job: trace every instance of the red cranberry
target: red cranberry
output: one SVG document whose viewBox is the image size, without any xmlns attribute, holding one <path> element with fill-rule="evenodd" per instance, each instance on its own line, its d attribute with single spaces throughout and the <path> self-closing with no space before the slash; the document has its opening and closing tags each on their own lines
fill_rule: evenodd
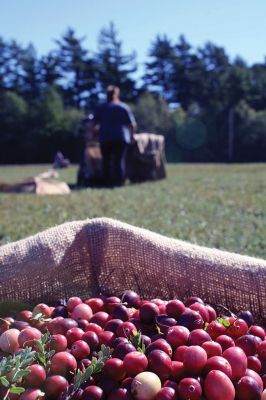
<svg viewBox="0 0 266 400">
<path fill-rule="evenodd" d="M 117 328 L 124 322 L 120 319 L 112 319 L 108 321 L 107 322 L 105 325 L 104 329 L 116 333 Z"/>
<path fill-rule="evenodd" d="M 83 303 L 81 299 L 78 297 L 72 297 L 68 299 L 66 306 L 69 312 L 72 312 L 76 306 Z"/>
<path fill-rule="evenodd" d="M 235 347 L 235 343 L 233 339 L 230 337 L 226 335 L 221 335 L 216 338 L 216 342 L 220 344 L 222 348 L 223 351 L 231 347 Z"/>
<path fill-rule="evenodd" d="M 160 350 L 154 350 L 148 355 L 149 369 L 157 375 L 158 375 L 161 380 L 163 380 L 168 379 L 171 375 L 172 369 L 172 365 L 171 358 L 164 352 Z"/>
<path fill-rule="evenodd" d="M 120 343 L 120 344 L 116 346 L 113 356 L 118 358 L 122 360 L 124 359 L 125 355 L 131 352 L 136 351 L 136 349 L 132 344 L 128 343 Z"/>
<path fill-rule="evenodd" d="M 57 306 L 53 311 L 51 317 L 54 318 L 60 316 L 64 318 L 67 318 L 68 316 L 68 311 L 66 307 L 64 306 Z"/>
<path fill-rule="evenodd" d="M 204 389 L 205 395 L 207 399 L 224 400 L 235 400 L 235 390 L 232 382 L 227 375 L 222 372 L 218 370 L 214 370 L 209 372 L 204 382 Z"/>
<path fill-rule="evenodd" d="M 206 306 L 205 304 L 206 309 L 208 310 L 209 316 L 209 322 L 216 320 L 217 316 L 217 314 L 214 308 L 207 304 Z"/>
<path fill-rule="evenodd" d="M 20 331 L 28 327 L 29 327 L 29 323 L 24 321 L 15 321 L 11 326 L 12 329 L 18 329 Z"/>
<path fill-rule="evenodd" d="M 98 337 L 99 341 L 99 344 L 102 345 L 102 344 L 106 346 L 111 347 L 115 337 L 115 334 L 112 332 L 108 331 L 104 331 L 100 333 L 99 333 Z"/>
<path fill-rule="evenodd" d="M 150 302 L 143 304 L 140 308 L 140 321 L 146 324 L 150 324 L 155 322 L 155 319 L 160 313 L 158 306 L 155 304 Z"/>
<path fill-rule="evenodd" d="M 116 331 L 117 336 L 123 337 L 130 338 L 131 334 L 132 336 L 133 331 L 136 331 L 136 329 L 135 325 L 128 321 L 127 321 L 125 322 L 124 322 L 120 325 L 118 327 Z"/>
<path fill-rule="evenodd" d="M 124 378 L 126 374 L 122 360 L 117 358 L 112 358 L 108 360 L 107 361 L 104 368 L 104 372 L 106 376 L 109 376 L 107 377 L 116 381 L 120 381 Z"/>
<path fill-rule="evenodd" d="M 183 378 L 185 377 L 186 373 L 183 362 L 177 361 L 172 361 L 171 374 L 171 378 L 178 382 Z"/>
<path fill-rule="evenodd" d="M 266 360 L 266 340 L 264 340 L 264 341 L 260 343 L 257 347 L 257 351 L 258 355 L 261 360 Z"/>
<path fill-rule="evenodd" d="M 197 345 L 202 346 L 203 343 L 207 342 L 211 342 L 212 340 L 208 333 L 205 330 L 201 329 L 196 329 L 191 332 L 190 333 L 188 339 L 188 345 Z"/>
<path fill-rule="evenodd" d="M 86 331 L 87 327 L 89 326 L 89 322 L 88 321 L 84 319 L 81 319 L 77 321 L 78 323 L 78 327 L 84 331 Z"/>
<path fill-rule="evenodd" d="M 180 315 L 184 312 L 186 308 L 183 302 L 179 300 L 175 299 L 170 301 L 166 304 L 166 312 L 169 317 L 174 317 L 172 318 L 178 319 Z"/>
<path fill-rule="evenodd" d="M 21 331 L 18 337 L 18 342 L 20 347 L 33 347 L 34 344 L 34 340 L 37 339 L 37 340 L 41 339 L 42 334 L 41 333 L 38 329 L 31 327 L 27 327 Z"/>
<path fill-rule="evenodd" d="M 68 377 L 75 372 L 77 368 L 77 364 L 76 360 L 73 355 L 65 351 L 66 352 L 61 352 L 57 353 L 52 357 L 51 361 L 51 365 L 50 369 L 52 374 L 66 376 Z"/>
<path fill-rule="evenodd" d="M 188 307 L 192 304 L 196 302 L 203 304 L 204 304 L 203 300 L 201 298 L 194 296 L 192 296 L 188 298 L 185 302 L 185 306 Z"/>
<path fill-rule="evenodd" d="M 164 339 L 160 338 L 150 344 L 146 349 L 146 355 L 148 355 L 151 351 L 156 350 L 160 350 L 165 352 L 168 356 L 172 357 L 172 349 L 169 343 Z"/>
<path fill-rule="evenodd" d="M 250 377 L 256 381 L 261 391 L 263 390 L 263 383 L 262 379 L 260 375 L 254 371 L 248 368 L 247 368 L 245 372 L 245 376 L 249 376 Z"/>
<path fill-rule="evenodd" d="M 89 323 L 87 327 L 86 328 L 86 332 L 88 331 L 92 331 L 96 333 L 97 335 L 103 331 L 103 328 L 99 325 L 95 323 Z"/>
<path fill-rule="evenodd" d="M 177 325 L 177 321 L 173 318 L 169 317 L 166 315 L 160 315 L 156 317 L 156 323 L 162 333 L 166 333 L 168 330 L 168 328 L 173 326 Z"/>
<path fill-rule="evenodd" d="M 127 338 L 123 337 L 116 337 L 113 342 L 113 348 L 115 349 L 118 345 L 122 343 L 127 343 L 128 345 L 129 341 Z"/>
<path fill-rule="evenodd" d="M 206 331 L 210 336 L 214 341 L 217 337 L 218 337 L 225 334 L 226 332 L 226 327 L 220 323 L 216 320 L 215 320 L 211 322 L 207 325 Z"/>
<path fill-rule="evenodd" d="M 124 370 L 125 370 L 127 375 L 133 377 L 142 372 L 145 371 L 148 365 L 148 361 L 146 356 L 142 353 L 137 351 L 133 352 L 131 352 L 125 355 L 123 362 Z"/>
<path fill-rule="evenodd" d="M 71 352 L 73 356 L 77 359 L 82 359 L 88 357 L 90 353 L 90 349 L 89 345 L 84 341 L 82 340 L 78 340 L 74 342 L 71 347 Z"/>
<path fill-rule="evenodd" d="M 84 333 L 81 339 L 87 343 L 90 347 L 93 350 L 97 350 L 99 346 L 99 340 L 98 336 L 95 332 L 91 331 L 88 331 Z"/>
<path fill-rule="evenodd" d="M 112 312 L 112 318 L 115 319 L 119 319 L 123 321 L 127 321 L 129 319 L 128 310 L 124 305 L 120 304 L 116 305 L 115 305 Z"/>
<path fill-rule="evenodd" d="M 141 335 L 141 339 L 143 342 L 146 348 L 151 344 L 151 340 L 149 336 L 143 335 Z"/>
<path fill-rule="evenodd" d="M 98 312 L 103 310 L 104 304 L 103 300 L 99 298 L 93 298 L 85 300 L 85 304 L 89 305 L 91 308 L 94 314 Z"/>
<path fill-rule="evenodd" d="M 174 348 L 187 344 L 190 332 L 189 332 L 188 328 L 187 328 L 183 326 L 176 326 L 169 328 L 166 337 L 167 342 Z"/>
<path fill-rule="evenodd" d="M 68 342 L 68 346 L 70 346 L 76 341 L 81 339 L 85 332 L 81 329 L 77 327 L 76 327 L 69 329 L 66 334 L 67 342 Z"/>
<path fill-rule="evenodd" d="M 230 326 L 227 330 L 227 335 L 228 335 L 234 338 L 237 338 L 244 335 L 248 332 L 248 326 L 246 322 L 242 319 L 237 319 L 233 317 L 231 317 L 229 318 Z"/>
<path fill-rule="evenodd" d="M 202 348 L 206 351 L 208 358 L 215 356 L 221 356 L 222 354 L 222 348 L 220 344 L 216 342 L 205 342 L 202 344 Z"/>
<path fill-rule="evenodd" d="M 122 295 L 122 302 L 128 304 L 128 307 L 131 307 L 138 308 L 140 304 L 140 296 L 135 292 L 131 290 L 126 290 Z"/>
<path fill-rule="evenodd" d="M 23 310 L 19 312 L 17 316 L 17 320 L 24 321 L 29 323 L 32 317 L 32 312 L 28 310 Z"/>
<path fill-rule="evenodd" d="M 171 387 L 163 387 L 158 393 L 155 399 L 156 400 L 175 400 L 176 398 L 176 394 L 175 389 L 174 389 Z"/>
<path fill-rule="evenodd" d="M 201 373 L 207 362 L 207 354 L 204 349 L 199 346 L 191 346 L 186 350 L 184 354 L 183 361 L 184 367 L 186 371 L 193 375 L 197 375 Z"/>
<path fill-rule="evenodd" d="M 230 363 L 224 358 L 220 356 L 213 356 L 207 360 L 207 362 L 204 368 L 204 374 L 206 375 L 212 370 L 219 370 L 226 374 L 231 380 L 232 376 L 232 369 Z"/>
<path fill-rule="evenodd" d="M 108 399 L 109 400 L 132 400 L 132 397 L 129 390 L 125 388 L 118 388 L 116 389 L 115 389 L 109 394 Z"/>
<path fill-rule="evenodd" d="M 189 329 L 190 331 L 196 329 L 200 329 L 203 327 L 204 323 L 204 322 L 201 316 L 197 311 L 193 311 L 193 310 L 188 309 L 182 313 L 178 321 L 179 325 L 183 326 Z"/>
<path fill-rule="evenodd" d="M 261 368 L 262 367 L 261 362 L 258 357 L 254 356 L 248 356 L 247 359 L 248 364 L 247 365 L 248 368 L 253 370 L 258 373 L 260 372 Z"/>
<path fill-rule="evenodd" d="M 44 391 L 47 396 L 52 400 L 56 400 L 59 399 L 60 395 L 67 389 L 68 385 L 68 383 L 66 379 L 62 376 L 58 375 L 52 375 L 46 379 L 44 386 Z"/>
<path fill-rule="evenodd" d="M 232 368 L 232 380 L 237 380 L 244 376 L 245 373 L 247 368 L 247 358 L 244 352 L 241 348 L 237 347 L 231 347 L 224 351 L 223 356 L 225 358 L 228 360 Z"/>
<path fill-rule="evenodd" d="M 67 331 L 70 330 L 70 329 L 78 326 L 78 324 L 76 321 L 71 318 L 67 318 L 57 317 L 57 318 L 53 320 L 48 324 L 48 328 L 51 334 L 61 334 L 66 336 Z"/>
<path fill-rule="evenodd" d="M 83 396 L 82 400 L 103 400 L 104 398 L 104 393 L 102 389 L 100 387 L 92 385 L 93 386 L 88 386 L 84 389 Z"/>
<path fill-rule="evenodd" d="M 262 391 L 260 390 L 259 386 L 255 380 L 248 376 L 244 376 L 237 382 L 236 387 L 236 395 L 237 399 L 242 400 L 260 400 Z"/>
<path fill-rule="evenodd" d="M 190 310 L 191 309 L 198 312 L 201 316 L 204 322 L 209 322 L 209 312 L 205 306 L 201 303 L 196 302 L 189 306 Z"/>
<path fill-rule="evenodd" d="M 83 320 L 84 319 L 88 321 L 90 321 L 91 317 L 92 317 L 93 313 L 89 305 L 82 303 L 83 304 L 78 304 L 73 310 L 71 313 L 71 318 L 72 318 L 77 321 L 81 319 Z"/>
<path fill-rule="evenodd" d="M 178 389 L 178 395 L 179 395 L 181 399 L 197 400 L 201 400 L 202 390 L 201 386 L 199 382 L 199 381 L 193 378 L 184 378 L 179 382 Z"/>
<path fill-rule="evenodd" d="M 261 327 L 256 325 L 252 325 L 249 329 L 249 334 L 251 334 L 255 336 L 257 336 L 261 338 L 263 341 L 265 338 L 265 330 Z"/>
<path fill-rule="evenodd" d="M 188 346 L 182 345 L 184 346 L 180 346 L 177 348 L 176 349 L 173 356 L 173 360 L 175 361 L 179 361 L 183 362 L 185 352 L 188 348 Z"/>
<path fill-rule="evenodd" d="M 36 364 L 33 364 L 27 367 L 29 371 L 30 371 L 28 375 L 24 377 L 24 383 L 26 387 L 34 388 L 38 388 L 42 386 L 44 383 L 46 379 L 46 373 L 44 368 L 40 365 Z"/>
<path fill-rule="evenodd" d="M 56 352 L 61 352 L 66 350 L 67 346 L 67 340 L 65 336 L 60 334 L 56 334 L 58 335 L 53 335 L 51 336 L 47 346 L 50 351 L 53 350 Z"/>
<path fill-rule="evenodd" d="M 114 308 L 117 304 L 121 304 L 121 300 L 119 298 L 115 296 L 111 296 L 111 297 L 106 298 L 105 303 L 105 308 L 108 313 L 112 313 L 112 312 Z"/>
<path fill-rule="evenodd" d="M 239 347 L 244 351 L 247 356 L 250 356 L 255 355 L 257 347 L 257 342 L 255 336 L 247 334 L 240 337 L 235 341 L 235 345 Z"/>
<path fill-rule="evenodd" d="M 98 325 L 103 328 L 108 320 L 110 319 L 109 314 L 103 311 L 100 311 L 96 313 L 91 317 L 90 322 Z"/>
<path fill-rule="evenodd" d="M 254 318 L 251 312 L 249 311 L 242 311 L 244 310 L 241 311 L 237 314 L 238 318 L 242 319 L 246 322 L 249 327 L 254 324 Z"/>
</svg>

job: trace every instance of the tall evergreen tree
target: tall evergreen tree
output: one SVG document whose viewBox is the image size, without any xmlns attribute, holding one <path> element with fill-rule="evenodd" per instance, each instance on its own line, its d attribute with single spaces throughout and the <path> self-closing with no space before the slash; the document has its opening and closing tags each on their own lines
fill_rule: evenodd
<svg viewBox="0 0 266 400">
<path fill-rule="evenodd" d="M 251 106 L 256 110 L 261 110 L 266 109 L 266 58 L 263 63 L 257 63 L 253 65 L 250 69 L 251 79 L 250 90 L 248 98 L 248 100 Z"/>
<path fill-rule="evenodd" d="M 93 59 L 88 57 L 88 51 L 83 46 L 83 42 L 85 38 L 78 38 L 73 29 L 69 28 L 63 36 L 62 39 L 57 41 L 59 47 L 58 54 L 60 58 L 60 72 L 63 77 L 66 103 L 69 105 L 79 108 L 84 105 L 87 99 L 96 86 L 95 77 L 95 64 Z"/>
<path fill-rule="evenodd" d="M 101 30 L 99 37 L 98 44 L 97 64 L 98 66 L 98 78 L 101 92 L 105 91 L 106 87 L 111 84 L 119 86 L 121 90 L 121 95 L 124 100 L 128 101 L 132 101 L 136 95 L 135 82 L 131 74 L 137 70 L 136 59 L 136 53 L 127 54 L 123 54 L 122 47 L 122 43 L 118 38 L 118 34 L 113 23 L 111 23 L 108 27 Z"/>
<path fill-rule="evenodd" d="M 8 42 L 6 47 L 5 58 L 4 65 L 5 63 L 5 88 L 13 91 L 19 94 L 23 94 L 23 76 L 24 76 L 22 63 L 23 51 L 22 47 L 14 40 Z"/>
<path fill-rule="evenodd" d="M 183 35 L 181 35 L 178 41 L 175 45 L 175 54 L 173 70 L 172 83 L 175 101 L 180 103 L 185 110 L 188 110 L 191 105 L 196 102 L 200 101 L 200 94 L 202 91 L 203 70 L 201 61 L 199 57 L 196 53 Z"/>
<path fill-rule="evenodd" d="M 162 36 L 158 35 L 155 40 L 152 44 L 149 53 L 150 61 L 146 63 L 146 72 L 143 79 L 144 79 L 145 86 L 149 88 L 149 89 L 158 93 L 169 102 L 173 101 L 173 71 L 175 55 L 174 48 L 170 40 L 166 35 Z"/>
<path fill-rule="evenodd" d="M 39 70 L 41 83 L 42 87 L 53 86 L 59 85 L 59 81 L 62 76 L 61 74 L 60 67 L 60 59 L 56 52 L 52 51 L 46 55 L 42 56 L 39 62 Z"/>
<path fill-rule="evenodd" d="M 22 94 L 29 104 L 34 104 L 40 96 L 40 81 L 39 66 L 39 62 L 36 51 L 33 45 L 31 43 L 27 48 L 23 49 L 21 57 L 22 79 Z"/>
<path fill-rule="evenodd" d="M 1 36 L 0 38 L 0 90 L 1 90 L 5 89 L 6 85 L 7 72 L 8 54 L 8 46 L 7 44 Z"/>
</svg>

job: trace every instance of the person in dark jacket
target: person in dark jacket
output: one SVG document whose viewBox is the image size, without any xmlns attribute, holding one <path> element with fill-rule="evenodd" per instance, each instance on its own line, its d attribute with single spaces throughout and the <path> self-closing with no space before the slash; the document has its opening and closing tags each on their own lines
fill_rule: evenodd
<svg viewBox="0 0 266 400">
<path fill-rule="evenodd" d="M 109 186 L 120 186 L 124 184 L 126 176 L 125 165 L 125 161 L 127 149 L 132 140 L 133 134 L 136 127 L 136 121 L 129 107 L 120 101 L 120 91 L 118 87 L 114 86 L 108 86 L 107 91 L 107 102 L 98 107 L 94 115 L 94 125 L 98 131 L 103 161 L 103 171 L 105 183 Z"/>
</svg>

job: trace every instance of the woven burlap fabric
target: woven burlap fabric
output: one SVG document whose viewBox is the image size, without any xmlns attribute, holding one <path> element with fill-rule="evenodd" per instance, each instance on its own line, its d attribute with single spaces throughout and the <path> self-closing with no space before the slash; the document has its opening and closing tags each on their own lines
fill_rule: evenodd
<svg viewBox="0 0 266 400">
<path fill-rule="evenodd" d="M 262 260 L 198 246 L 166 237 L 110 219 L 102 218 L 68 223 L 50 229 L 21 241 L 0 247 L 0 300 L 31 303 L 42 301 L 52 302 L 73 295 L 88 296 L 102 293 L 118 295 L 125 289 L 136 290 L 144 296 L 150 298 L 158 297 L 166 299 L 176 296 L 183 299 L 190 295 L 200 296 L 212 304 L 222 304 L 235 311 L 242 309 L 250 309 L 259 321 L 266 321 L 266 261 Z"/>
</svg>

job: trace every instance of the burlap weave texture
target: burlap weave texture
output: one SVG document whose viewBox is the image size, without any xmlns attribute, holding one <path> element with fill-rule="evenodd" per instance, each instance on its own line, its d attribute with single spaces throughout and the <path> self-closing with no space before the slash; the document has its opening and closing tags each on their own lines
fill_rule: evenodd
<svg viewBox="0 0 266 400">
<path fill-rule="evenodd" d="M 106 293 L 117 295 L 126 289 L 132 289 L 149 298 L 159 297 L 165 299 L 176 296 L 183 299 L 192 294 L 201 297 L 212 304 L 222 304 L 235 311 L 242 309 L 249 309 L 259 321 L 266 321 L 266 261 L 208 248 L 198 246 L 166 237 L 117 221 L 105 218 L 71 222 L 55 227 L 23 240 L 0 247 L 0 301 L 11 301 L 31 303 L 42 301 L 51 302 L 74 295 L 86 296 Z"/>
</svg>

